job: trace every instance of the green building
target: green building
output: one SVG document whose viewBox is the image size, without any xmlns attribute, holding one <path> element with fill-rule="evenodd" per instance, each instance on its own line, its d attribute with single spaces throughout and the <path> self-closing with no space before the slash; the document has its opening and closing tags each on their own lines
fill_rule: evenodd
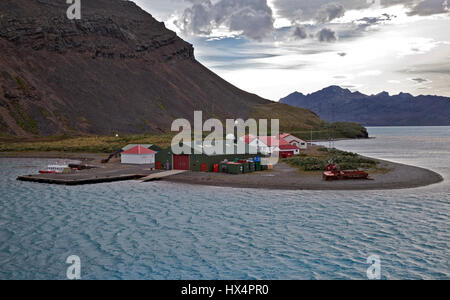
<svg viewBox="0 0 450 300">
<path fill-rule="evenodd" d="M 255 149 L 248 145 L 246 145 L 245 152 L 247 154 L 222 154 L 218 155 L 214 154 L 210 155 L 204 153 L 203 146 L 199 145 L 192 146 L 185 143 L 183 154 L 178 155 L 174 155 L 171 148 L 160 150 L 155 157 L 157 168 L 166 169 L 186 170 L 202 172 L 204 166 L 206 172 L 212 172 L 216 164 L 218 165 L 225 160 L 229 161 L 233 161 L 236 159 L 242 160 L 261 156 Z M 233 153 L 238 153 L 237 145 L 232 145 Z M 195 154 L 194 150 L 200 151 L 204 154 Z"/>
</svg>

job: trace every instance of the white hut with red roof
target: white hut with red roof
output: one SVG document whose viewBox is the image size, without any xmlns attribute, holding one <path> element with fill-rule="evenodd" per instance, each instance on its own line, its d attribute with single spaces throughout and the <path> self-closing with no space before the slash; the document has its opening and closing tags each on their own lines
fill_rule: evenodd
<svg viewBox="0 0 450 300">
<path fill-rule="evenodd" d="M 157 152 L 147 148 L 141 145 L 137 145 L 121 153 L 121 163 L 124 164 L 136 164 L 140 165 L 147 164 L 151 165 L 155 164 L 155 156 Z"/>
</svg>

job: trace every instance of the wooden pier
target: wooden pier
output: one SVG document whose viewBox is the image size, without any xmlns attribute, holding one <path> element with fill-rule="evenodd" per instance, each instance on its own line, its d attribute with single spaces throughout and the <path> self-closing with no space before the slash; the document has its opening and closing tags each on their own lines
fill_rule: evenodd
<svg viewBox="0 0 450 300">
<path fill-rule="evenodd" d="M 167 171 L 150 174 L 150 175 L 145 177 L 141 179 L 143 182 L 147 182 L 157 180 L 171 176 L 172 176 L 186 172 L 188 171 L 180 170 L 169 170 L 171 171 Z"/>
</svg>

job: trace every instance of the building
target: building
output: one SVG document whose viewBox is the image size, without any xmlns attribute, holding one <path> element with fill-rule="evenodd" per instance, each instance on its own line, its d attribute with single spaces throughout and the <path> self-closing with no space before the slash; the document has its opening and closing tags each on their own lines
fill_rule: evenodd
<svg viewBox="0 0 450 300">
<path fill-rule="evenodd" d="M 303 140 L 288 133 L 284 133 L 280 135 L 280 139 L 281 139 L 289 143 L 289 144 L 297 146 L 300 150 L 306 150 L 307 148 L 307 142 Z"/>
<path fill-rule="evenodd" d="M 278 149 L 279 147 L 279 153 L 282 158 L 285 158 L 292 157 L 292 156 L 300 154 L 300 150 L 296 145 L 288 143 L 288 142 L 282 139 L 280 139 Z"/>
<path fill-rule="evenodd" d="M 137 146 L 141 146 L 145 148 L 155 150 L 151 148 L 155 145 L 149 144 L 130 144 L 122 148 L 122 150 L 123 152 L 131 149 Z"/>
<path fill-rule="evenodd" d="M 245 142 L 249 147 L 253 147 L 257 149 L 260 153 L 267 154 L 271 154 L 271 153 L 279 151 L 278 144 L 278 140 L 276 137 L 272 136 L 264 136 L 256 137 L 252 135 L 247 135 L 242 137 L 241 136 L 240 140 Z"/>
<path fill-rule="evenodd" d="M 247 145 L 245 150 L 245 154 L 207 154 L 202 144 L 194 144 L 184 143 L 184 150 L 182 154 L 173 154 L 172 147 L 159 151 L 156 155 L 156 167 L 157 169 L 201 171 L 205 171 L 212 172 L 215 164 L 219 164 L 225 160 L 232 161 L 236 159 L 247 159 L 259 156 L 256 148 L 253 148 Z M 232 142 L 233 153 L 238 153 L 236 145 Z M 196 152 L 194 151 L 201 152 L 201 154 L 194 153 Z M 223 152 L 226 153 L 225 148 Z M 230 141 L 226 142 L 230 144 Z M 224 143 L 224 148 L 226 144 Z"/>
<path fill-rule="evenodd" d="M 245 135 L 247 136 L 241 137 L 241 141 L 243 141 L 250 146 L 255 147 L 262 153 L 267 154 L 271 154 L 278 151 L 281 157 L 290 157 L 300 154 L 300 149 L 297 145 L 302 143 L 296 139 L 292 139 L 293 142 L 291 143 L 282 138 L 279 138 L 275 136 L 265 136 L 255 137 L 251 135 Z"/>
<path fill-rule="evenodd" d="M 149 149 L 141 145 L 137 145 L 121 153 L 121 163 L 124 164 L 150 165 L 154 168 L 155 160 L 155 156 L 157 153 L 156 151 Z"/>
</svg>

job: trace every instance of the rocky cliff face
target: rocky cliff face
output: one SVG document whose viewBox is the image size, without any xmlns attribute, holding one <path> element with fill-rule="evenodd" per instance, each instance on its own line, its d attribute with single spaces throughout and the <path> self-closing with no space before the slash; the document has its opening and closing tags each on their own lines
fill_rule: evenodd
<svg viewBox="0 0 450 300">
<path fill-rule="evenodd" d="M 67 5 L 64 0 L 2 0 L 0 4 L 0 127 L 2 134 L 21 136 L 90 133 L 98 134 L 160 132 L 168 130 L 173 119 L 181 117 L 191 119 L 195 110 L 202 110 L 207 117 L 247 117 L 255 105 L 264 104 L 268 101 L 238 89 L 220 78 L 195 60 L 193 46 L 183 40 L 132 2 L 119 0 L 96 0 L 82 1 L 82 19 L 70 21 L 66 16 Z"/>
</svg>

